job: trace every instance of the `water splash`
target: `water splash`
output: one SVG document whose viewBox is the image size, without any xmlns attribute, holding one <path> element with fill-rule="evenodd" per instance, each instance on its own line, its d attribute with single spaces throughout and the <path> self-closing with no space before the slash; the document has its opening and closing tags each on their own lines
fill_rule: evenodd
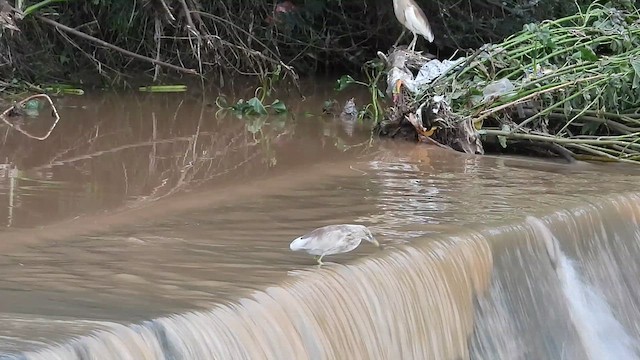
<svg viewBox="0 0 640 360">
<path fill-rule="evenodd" d="M 526 221 L 533 229 L 539 239 L 543 241 L 548 255 L 559 280 L 563 295 L 566 300 L 572 322 L 590 359 L 637 359 L 638 355 L 636 351 L 637 347 L 635 342 L 620 323 L 614 316 L 608 304 L 593 287 L 582 280 L 573 261 L 566 257 L 560 248 L 558 241 L 544 223 L 535 217 L 527 216 Z"/>
</svg>

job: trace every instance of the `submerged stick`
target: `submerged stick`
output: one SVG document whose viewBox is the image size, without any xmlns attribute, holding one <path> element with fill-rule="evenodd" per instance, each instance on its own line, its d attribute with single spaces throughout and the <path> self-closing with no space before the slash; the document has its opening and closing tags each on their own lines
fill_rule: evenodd
<svg viewBox="0 0 640 360">
<path fill-rule="evenodd" d="M 15 105 L 10 107 L 0 114 L 0 118 L 2 121 L 13 129 L 18 131 L 28 137 L 34 139 L 42 141 L 48 138 L 57 125 L 60 119 L 57 109 L 49 96 L 45 94 L 36 94 L 24 99 L 17 104 L 20 106 L 25 103 L 32 99 L 42 97 L 46 98 L 52 108 L 52 111 L 56 119 L 45 135 L 40 137 L 31 134 L 23 130 L 7 120 L 6 117 L 11 111 Z"/>
<path fill-rule="evenodd" d="M 39 20 L 55 27 L 59 29 L 85 39 L 122 53 L 131 57 L 175 70 L 180 72 L 197 75 L 197 71 L 193 69 L 189 69 L 138 54 L 122 48 L 77 30 L 64 25 L 48 18 L 38 15 L 34 16 Z"/>
</svg>

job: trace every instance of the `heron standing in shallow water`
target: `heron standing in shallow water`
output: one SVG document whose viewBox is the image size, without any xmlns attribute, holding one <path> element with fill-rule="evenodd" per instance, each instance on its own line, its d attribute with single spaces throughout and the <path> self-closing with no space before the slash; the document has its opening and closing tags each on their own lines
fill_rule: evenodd
<svg viewBox="0 0 640 360">
<path fill-rule="evenodd" d="M 362 240 L 370 242 L 379 247 L 379 243 L 373 236 L 369 229 L 362 225 L 342 224 L 340 225 L 329 225 L 316 229 L 305 235 L 298 237 L 291 242 L 290 247 L 291 251 L 304 251 L 315 256 L 319 265 L 323 265 L 322 258 L 327 255 L 349 252 L 358 247 Z"/>
<path fill-rule="evenodd" d="M 411 51 L 414 51 L 417 40 L 417 34 L 421 35 L 428 41 L 433 43 L 434 36 L 427 18 L 421 8 L 416 3 L 414 0 L 393 0 L 394 12 L 396 17 L 401 24 L 405 27 L 402 33 L 393 46 L 396 46 L 405 33 L 407 29 L 413 33 L 413 39 L 407 48 Z"/>
</svg>

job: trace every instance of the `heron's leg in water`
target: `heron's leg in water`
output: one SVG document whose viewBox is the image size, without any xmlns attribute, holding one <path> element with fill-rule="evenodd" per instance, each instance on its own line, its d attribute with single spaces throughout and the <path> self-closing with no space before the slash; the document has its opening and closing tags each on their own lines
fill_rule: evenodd
<svg viewBox="0 0 640 360">
<path fill-rule="evenodd" d="M 323 255 L 320 256 L 316 258 L 316 259 L 319 265 L 323 265 L 322 258 L 325 256 Z"/>
<path fill-rule="evenodd" d="M 405 34 L 406 32 L 406 30 L 403 26 L 403 30 L 401 34 L 395 42 L 393 46 L 394 47 L 396 47 L 401 39 Z"/>
<path fill-rule="evenodd" d="M 417 41 L 417 34 L 415 33 L 413 33 L 413 38 L 408 48 L 410 51 L 414 51 Z"/>
</svg>

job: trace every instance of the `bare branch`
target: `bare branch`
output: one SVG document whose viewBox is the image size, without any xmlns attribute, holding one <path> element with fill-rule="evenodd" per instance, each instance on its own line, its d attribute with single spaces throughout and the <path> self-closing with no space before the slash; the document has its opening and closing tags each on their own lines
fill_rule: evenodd
<svg viewBox="0 0 640 360">
<path fill-rule="evenodd" d="M 117 51 L 129 56 L 158 65 L 176 70 L 180 72 L 197 75 L 197 71 L 193 69 L 189 69 L 144 56 L 119 47 L 97 38 L 59 23 L 48 18 L 38 15 L 34 16 L 39 20 L 71 34 L 78 36 L 106 47 Z"/>
</svg>

